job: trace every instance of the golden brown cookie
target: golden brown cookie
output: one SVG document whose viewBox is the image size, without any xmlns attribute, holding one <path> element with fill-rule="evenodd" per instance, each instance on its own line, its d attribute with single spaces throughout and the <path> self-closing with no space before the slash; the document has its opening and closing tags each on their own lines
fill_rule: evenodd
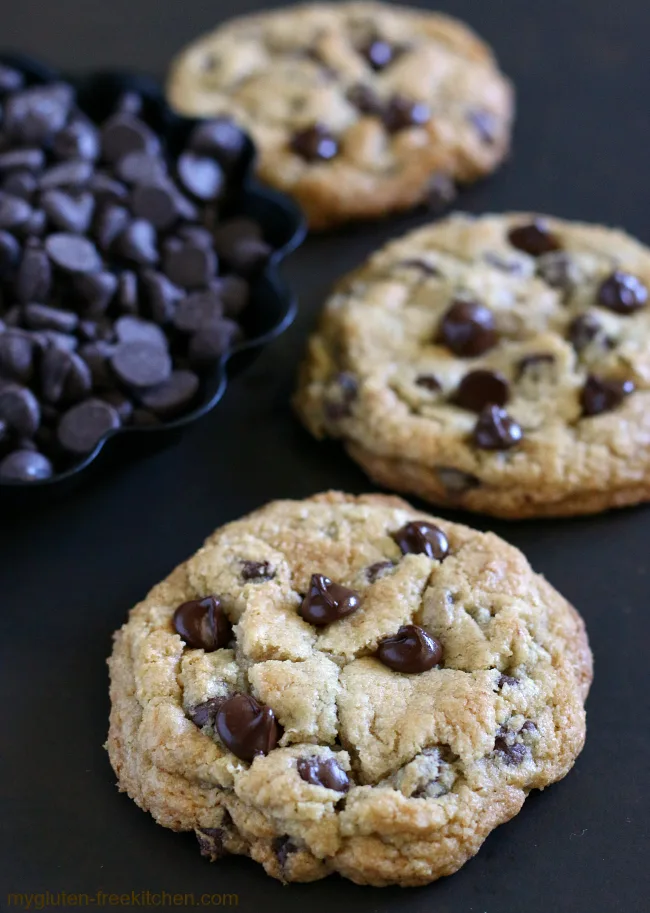
<svg viewBox="0 0 650 913">
<path fill-rule="evenodd" d="M 586 737 L 584 703 L 591 679 L 591 656 L 583 623 L 573 608 L 530 567 L 522 554 L 499 538 L 417 512 L 399 498 L 375 495 L 356 497 L 331 492 L 302 501 L 278 501 L 217 531 L 196 554 L 153 589 L 117 634 L 110 664 L 112 705 L 108 749 L 120 788 L 167 828 L 196 831 L 202 854 L 214 860 L 228 852 L 251 855 L 276 879 L 307 882 L 336 871 L 358 883 L 419 885 L 453 872 L 477 851 L 490 830 L 517 814 L 531 788 L 543 788 L 567 774 Z"/>
<path fill-rule="evenodd" d="M 337 436 L 373 479 L 394 490 L 415 493 L 434 503 L 513 518 L 590 513 L 650 499 L 650 305 L 650 251 L 619 231 L 528 214 L 481 216 L 456 215 L 411 233 L 380 250 L 363 267 L 342 280 L 325 307 L 319 330 L 311 339 L 295 403 L 304 422 L 316 436 Z"/>
<path fill-rule="evenodd" d="M 251 133 L 259 148 L 259 174 L 266 182 L 293 195 L 302 204 L 312 228 L 324 228 L 351 219 L 380 217 L 448 193 L 452 181 L 469 182 L 493 171 L 508 152 L 514 106 L 512 86 L 499 70 L 491 51 L 466 25 L 441 14 L 383 3 L 356 2 L 308 4 L 239 18 L 226 23 L 189 46 L 174 61 L 168 81 L 168 99 L 179 112 L 193 116 L 229 114 Z"/>
</svg>

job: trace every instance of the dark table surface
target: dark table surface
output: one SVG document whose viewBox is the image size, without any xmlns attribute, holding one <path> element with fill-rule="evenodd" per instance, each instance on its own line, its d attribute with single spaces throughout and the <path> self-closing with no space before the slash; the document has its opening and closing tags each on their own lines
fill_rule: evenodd
<svg viewBox="0 0 650 913">
<path fill-rule="evenodd" d="M 646 911 L 650 892 L 648 849 L 650 730 L 648 570 L 649 507 L 581 520 L 511 524 L 464 516 L 465 521 L 494 530 L 524 550 L 534 566 L 575 603 L 587 621 L 596 663 L 596 678 L 588 704 L 588 745 L 567 780 L 529 799 L 520 815 L 489 837 L 480 854 L 457 874 L 424 889 L 363 889 L 334 877 L 313 885 L 281 886 L 250 861 L 236 857 L 211 866 L 199 857 L 193 837 L 163 830 L 118 791 L 104 749 L 108 708 L 105 661 L 112 631 L 121 624 L 130 606 L 196 548 L 212 529 L 276 497 L 301 497 L 331 487 L 362 493 L 372 486 L 335 444 L 315 444 L 294 420 L 287 405 L 297 361 L 329 284 L 384 240 L 422 221 L 418 215 L 310 239 L 285 267 L 301 298 L 296 325 L 231 386 L 225 399 L 206 420 L 190 430 L 179 445 L 103 478 L 57 505 L 0 524 L 2 729 L 0 788 L 2 819 L 0 909 L 9 909 L 8 893 L 68 892 L 239 893 L 239 909 L 330 910 L 479 913 L 605 913 Z M 459 205 L 469 210 L 533 209 L 625 227 L 648 243 L 650 119 L 648 115 L 650 6 L 646 0 L 544 0 L 452 0 L 430 4 L 467 19 L 492 43 L 519 90 L 519 113 L 513 159 L 496 177 L 464 194 Z M 33 53 L 67 69 L 122 65 L 163 74 L 170 55 L 186 41 L 232 13 L 265 5 L 247 0 L 109 0 L 24 0 L 3 3 L 0 44 Z"/>
</svg>

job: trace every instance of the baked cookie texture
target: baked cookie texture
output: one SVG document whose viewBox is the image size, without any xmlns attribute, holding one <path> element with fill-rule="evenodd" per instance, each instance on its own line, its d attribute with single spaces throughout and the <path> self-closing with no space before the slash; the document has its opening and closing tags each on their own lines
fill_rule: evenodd
<svg viewBox="0 0 650 913">
<path fill-rule="evenodd" d="M 517 814 L 530 790 L 545 787 L 568 773 L 586 738 L 584 703 L 591 679 L 591 655 L 580 615 L 542 578 L 533 572 L 522 554 L 497 537 L 424 515 L 396 497 L 377 495 L 358 497 L 332 492 L 301 501 L 277 501 L 215 532 L 196 554 L 153 589 L 116 635 L 110 664 L 112 709 L 107 747 L 121 789 L 166 828 L 196 831 L 202 853 L 213 860 L 226 853 L 249 854 L 273 877 L 287 881 L 310 881 L 337 872 L 360 884 L 418 886 L 455 871 L 478 850 L 489 831 Z M 210 650 L 190 647 L 174 629 L 178 606 L 213 594 L 233 627 L 227 646 Z M 418 625 L 442 650 L 442 660 L 427 672 L 399 673 L 376 657 L 377 648 L 405 625 Z M 222 739 L 225 701 L 250 701 L 241 694 L 253 695 L 266 752 L 246 761 L 227 748 Z M 304 619 L 304 598 L 318 573 L 355 594 L 359 605 L 353 613 L 318 627 Z"/>
<path fill-rule="evenodd" d="M 340 282 L 327 303 L 302 367 L 295 406 L 313 435 L 341 437 L 349 453 L 375 481 L 393 490 L 415 493 L 433 503 L 511 518 L 584 514 L 650 500 L 650 251 L 621 231 L 521 213 L 478 217 L 458 214 L 413 232 L 389 244 Z"/>
<path fill-rule="evenodd" d="M 264 181 L 293 195 L 301 205 L 312 228 L 322 229 L 352 219 L 379 217 L 439 197 L 441 176 L 465 183 L 492 172 L 508 153 L 514 108 L 513 87 L 499 69 L 490 48 L 463 24 L 442 14 L 381 3 L 311 3 L 231 20 L 187 47 L 173 62 L 168 81 L 168 98 L 173 107 L 189 117 L 226 114 L 235 118 L 253 137 L 259 149 L 258 173 Z"/>
</svg>

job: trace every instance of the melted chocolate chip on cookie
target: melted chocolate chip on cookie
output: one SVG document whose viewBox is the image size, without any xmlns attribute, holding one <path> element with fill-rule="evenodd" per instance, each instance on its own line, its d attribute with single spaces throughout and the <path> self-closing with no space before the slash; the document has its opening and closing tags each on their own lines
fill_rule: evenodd
<svg viewBox="0 0 650 913">
<path fill-rule="evenodd" d="M 334 158 L 338 153 L 339 149 L 337 140 L 325 125 L 317 123 L 296 133 L 291 142 L 291 147 L 293 151 L 307 161 L 313 162 L 320 161 L 328 161 Z"/>
<path fill-rule="evenodd" d="M 598 304 L 616 313 L 628 315 L 646 305 L 648 298 L 648 289 L 636 276 L 620 270 L 615 271 L 603 281 L 598 290 L 597 297 Z"/>
<path fill-rule="evenodd" d="M 443 316 L 440 323 L 437 341 L 446 346 L 455 354 L 461 357 L 471 357 L 483 354 L 496 345 L 497 341 L 496 327 L 493 314 L 487 307 L 475 302 L 458 300 L 453 302 Z"/>
<path fill-rule="evenodd" d="M 479 414 L 485 406 L 490 405 L 504 406 L 508 402 L 509 396 L 509 385 L 507 379 L 499 372 L 481 369 L 466 374 L 462 380 L 453 399 L 454 403 L 462 408 Z"/>
<path fill-rule="evenodd" d="M 521 427 L 507 413 L 504 409 L 493 405 L 488 405 L 481 411 L 473 433 L 473 439 L 476 446 L 481 449 L 497 451 L 509 449 L 521 442 L 523 435 Z"/>
<path fill-rule="evenodd" d="M 403 554 L 423 554 L 430 558 L 442 561 L 449 554 L 449 543 L 446 535 L 440 528 L 426 521 L 411 521 L 390 535 L 400 548 Z"/>
<path fill-rule="evenodd" d="M 378 644 L 377 657 L 385 665 L 398 672 L 413 674 L 428 671 L 441 662 L 442 656 L 442 645 L 418 625 L 411 624 L 400 627 L 397 634 L 383 638 Z"/>
<path fill-rule="evenodd" d="M 538 257 L 561 248 L 560 241 L 541 220 L 535 220 L 528 224 L 512 228 L 508 234 L 508 239 L 514 247 L 534 257 Z"/>
<path fill-rule="evenodd" d="M 592 374 L 587 378 L 581 394 L 581 403 L 584 416 L 592 416 L 611 411 L 618 407 L 628 395 L 634 392 L 635 386 L 632 380 L 607 379 Z"/>
<path fill-rule="evenodd" d="M 227 645 L 232 636 L 232 628 L 218 598 L 212 595 L 202 599 L 192 600 L 184 603 L 177 608 L 173 617 L 173 625 L 175 630 L 189 647 L 196 649 L 202 648 L 207 652 L 211 652 Z"/>
<path fill-rule="evenodd" d="M 299 610 L 300 616 L 310 623 L 316 626 L 322 626 L 327 625 L 351 614 L 358 609 L 361 603 L 361 597 L 354 591 L 334 582 L 322 574 L 312 574 L 309 591 L 304 598 Z"/>
<path fill-rule="evenodd" d="M 219 736 L 226 747 L 240 759 L 250 761 L 257 755 L 266 755 L 276 747 L 283 733 L 282 728 L 278 722 L 272 709 L 262 704 L 250 695 L 238 693 L 224 701 L 220 706 L 216 714 L 215 726 Z"/>
<path fill-rule="evenodd" d="M 349 777 L 334 758 L 311 757 L 298 759 L 297 769 L 300 776 L 305 782 L 343 793 L 347 792 L 350 786 Z"/>
</svg>

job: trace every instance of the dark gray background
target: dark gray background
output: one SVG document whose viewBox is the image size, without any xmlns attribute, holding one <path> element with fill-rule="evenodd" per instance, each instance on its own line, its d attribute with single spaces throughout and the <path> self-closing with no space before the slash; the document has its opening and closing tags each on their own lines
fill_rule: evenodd
<svg viewBox="0 0 650 913">
<path fill-rule="evenodd" d="M 478 526 L 491 527 L 524 550 L 533 564 L 579 607 L 589 626 L 598 671 L 589 701 L 589 735 L 586 748 L 568 779 L 529 800 L 519 816 L 490 837 L 477 857 L 455 876 L 418 890 L 357 888 L 334 877 L 314 885 L 283 887 L 250 861 L 236 858 L 211 866 L 199 857 L 192 837 L 163 830 L 118 792 L 103 749 L 108 705 L 105 666 L 112 631 L 122 622 L 129 607 L 217 526 L 275 497 L 302 497 L 331 486 L 358 492 L 372 487 L 334 444 L 316 445 L 293 420 L 288 405 L 296 364 L 319 306 L 332 281 L 387 238 L 423 220 L 417 215 L 309 240 L 285 267 L 300 296 L 300 314 L 293 328 L 232 384 L 224 401 L 175 448 L 124 469 L 57 505 L 0 525 L 3 631 L 0 643 L 2 828 L 0 910 L 9 891 L 98 891 L 239 892 L 239 909 L 402 911 L 509 913 L 642 911 L 648 908 L 649 728 L 648 507 L 577 521 L 507 524 L 463 517 Z M 469 20 L 493 45 L 520 92 L 514 159 L 493 179 L 465 193 L 459 205 L 473 211 L 527 208 L 623 226 L 649 243 L 650 141 L 648 46 L 650 7 L 646 0 L 490 0 L 453 0 L 433 4 Z M 122 65 L 163 74 L 170 55 L 190 38 L 228 15 L 265 4 L 182 0 L 5 0 L 2 6 L 0 45 L 31 52 L 67 69 Z"/>
</svg>

